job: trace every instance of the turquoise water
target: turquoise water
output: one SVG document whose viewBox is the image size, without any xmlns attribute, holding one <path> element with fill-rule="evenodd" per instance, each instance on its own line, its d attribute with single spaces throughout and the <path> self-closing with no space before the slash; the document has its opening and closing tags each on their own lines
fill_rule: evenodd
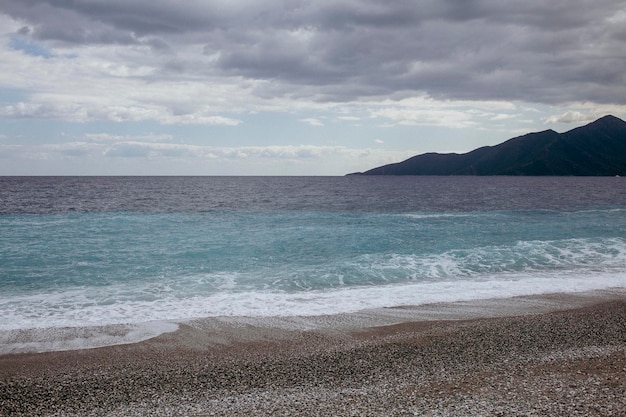
<svg viewBox="0 0 626 417">
<path fill-rule="evenodd" d="M 603 179 L 430 178 L 376 179 L 375 183 L 349 178 L 164 178 L 3 179 L 3 205 L 0 223 L 0 330 L 98 325 L 221 316 L 266 316 L 330 314 L 372 308 L 554 292 L 580 291 L 625 286 L 626 280 L 626 187 L 623 180 Z"/>
</svg>

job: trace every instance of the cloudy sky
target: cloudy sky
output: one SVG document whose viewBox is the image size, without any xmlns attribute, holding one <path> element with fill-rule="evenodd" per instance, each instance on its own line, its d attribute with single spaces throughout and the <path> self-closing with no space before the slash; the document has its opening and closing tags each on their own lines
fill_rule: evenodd
<svg viewBox="0 0 626 417">
<path fill-rule="evenodd" d="M 523 133 L 548 129 L 567 131 L 609 113 L 626 120 L 626 3 L 622 0 L 393 0 L 1 0 L 0 9 L 0 175 L 98 174 L 269 175 L 338 175 L 363 170 L 425 152 L 465 152 L 480 146 L 496 144 Z"/>
</svg>

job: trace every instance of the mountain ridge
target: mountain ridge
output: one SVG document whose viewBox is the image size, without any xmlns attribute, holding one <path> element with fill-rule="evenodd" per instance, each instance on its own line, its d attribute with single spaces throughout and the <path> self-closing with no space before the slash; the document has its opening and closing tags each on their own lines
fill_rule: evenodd
<svg viewBox="0 0 626 417">
<path fill-rule="evenodd" d="M 608 115 L 588 124 L 560 134 L 552 129 L 530 133 L 509 139 L 497 145 L 480 147 L 466 153 L 426 153 L 414 156 L 403 161 L 377 167 L 367 171 L 347 175 L 484 175 L 589 176 L 605 176 L 626 175 L 626 122 L 612 115 Z"/>
</svg>

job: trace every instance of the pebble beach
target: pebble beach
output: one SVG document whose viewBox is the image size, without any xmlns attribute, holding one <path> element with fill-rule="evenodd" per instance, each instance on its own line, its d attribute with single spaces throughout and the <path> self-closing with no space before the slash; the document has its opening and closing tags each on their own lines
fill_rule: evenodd
<svg viewBox="0 0 626 417">
<path fill-rule="evenodd" d="M 440 416 L 626 416 L 626 291 L 616 290 L 599 294 L 559 295 L 528 297 L 543 308 L 481 309 L 479 303 L 461 309 L 455 318 L 431 313 L 450 310 L 452 304 L 415 308 L 429 314 L 413 315 L 414 319 L 384 325 L 375 322 L 311 329 L 279 329 L 239 323 L 218 329 L 202 322 L 181 324 L 179 330 L 139 343 L 90 349 L 55 352 L 8 354 L 0 356 L 0 416 Z M 506 306 L 512 303 L 501 299 L 497 306 Z"/>
</svg>

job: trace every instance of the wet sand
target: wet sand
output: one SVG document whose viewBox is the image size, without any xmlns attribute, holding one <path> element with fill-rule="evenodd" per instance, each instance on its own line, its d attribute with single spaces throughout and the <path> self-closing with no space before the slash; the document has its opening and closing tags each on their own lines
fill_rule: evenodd
<svg viewBox="0 0 626 417">
<path fill-rule="evenodd" d="M 139 343 L 73 351 L 0 355 L 0 415 L 77 416 L 101 415 L 222 416 L 501 416 L 626 416 L 626 289 L 580 294 L 562 294 L 376 310 L 345 315 L 310 318 L 257 319 L 231 318 L 197 320 L 180 325 L 179 330 Z"/>
</svg>

